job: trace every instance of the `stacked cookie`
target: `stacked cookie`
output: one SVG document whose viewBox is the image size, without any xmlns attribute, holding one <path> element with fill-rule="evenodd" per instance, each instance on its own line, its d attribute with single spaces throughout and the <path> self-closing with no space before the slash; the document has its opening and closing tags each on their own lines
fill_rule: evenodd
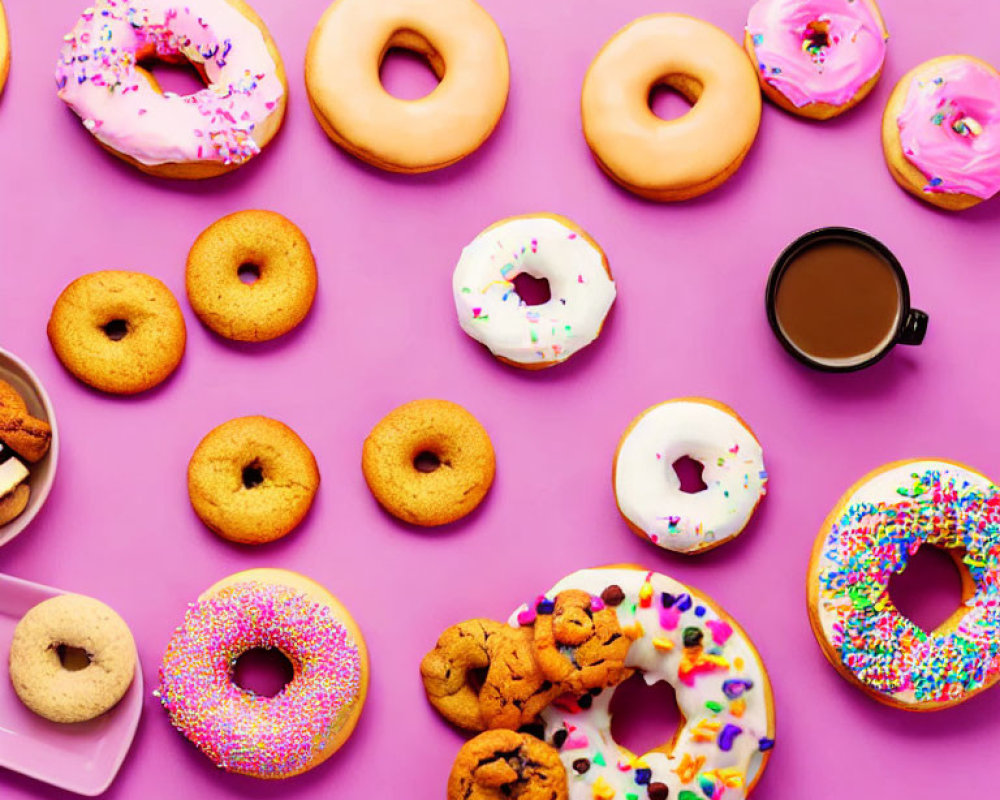
<svg viewBox="0 0 1000 800">
<path fill-rule="evenodd" d="M 30 473 L 27 465 L 38 462 L 47 454 L 51 441 L 52 432 L 48 423 L 31 415 L 24 400 L 15 388 L 6 382 L 0 381 L 0 526 L 5 525 L 20 515 L 26 508 L 30 495 Z"/>
</svg>

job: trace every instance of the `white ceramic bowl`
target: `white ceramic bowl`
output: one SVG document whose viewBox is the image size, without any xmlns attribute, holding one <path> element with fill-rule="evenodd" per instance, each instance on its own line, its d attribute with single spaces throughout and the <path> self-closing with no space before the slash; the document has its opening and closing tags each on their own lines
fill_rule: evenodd
<svg viewBox="0 0 1000 800">
<path fill-rule="evenodd" d="M 25 510 L 16 518 L 6 525 L 0 527 L 0 547 L 9 542 L 26 528 L 37 514 L 47 499 L 55 476 L 59 450 L 59 438 L 54 410 L 48 395 L 37 377 L 27 364 L 11 353 L 0 348 L 0 379 L 10 383 L 23 397 L 31 414 L 48 422 L 52 430 L 50 450 L 42 460 L 35 464 L 29 464 L 31 493 Z"/>
</svg>

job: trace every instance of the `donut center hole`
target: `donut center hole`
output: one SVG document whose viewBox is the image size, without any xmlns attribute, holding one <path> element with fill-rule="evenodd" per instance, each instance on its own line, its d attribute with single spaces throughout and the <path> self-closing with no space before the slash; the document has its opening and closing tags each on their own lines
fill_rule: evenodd
<svg viewBox="0 0 1000 800">
<path fill-rule="evenodd" d="M 471 688 L 474 693 L 478 694 L 485 684 L 488 673 L 488 667 L 467 670 L 466 683 Z"/>
<path fill-rule="evenodd" d="M 120 341 L 128 334 L 128 325 L 126 321 L 122 319 L 114 319 L 101 327 L 107 338 L 113 341 Z"/>
<path fill-rule="evenodd" d="M 272 697 L 280 693 L 294 678 L 294 669 L 292 663 L 282 651 L 276 648 L 261 648 L 249 649 L 236 659 L 232 667 L 233 682 L 246 692 L 263 697 Z"/>
<path fill-rule="evenodd" d="M 703 479 L 704 464 L 686 455 L 673 462 L 671 466 L 680 484 L 680 491 L 690 494 L 695 494 L 703 491 L 708 488 Z"/>
<path fill-rule="evenodd" d="M 242 472 L 242 483 L 245 489 L 252 489 L 260 485 L 264 482 L 264 478 L 263 469 L 257 460 L 243 467 Z"/>
<path fill-rule="evenodd" d="M 431 473 L 437 470 L 441 465 L 441 461 L 438 455 L 430 451 L 422 451 L 414 457 L 413 462 L 414 468 L 421 473 Z"/>
<path fill-rule="evenodd" d="M 651 85 L 647 99 L 650 110 L 656 117 L 668 121 L 680 118 L 689 112 L 700 96 L 703 89 L 702 83 L 691 77 L 682 75 L 668 75 Z"/>
<path fill-rule="evenodd" d="M 164 94 L 170 93 L 184 97 L 192 95 L 205 89 L 207 83 L 201 71 L 193 64 L 182 56 L 175 56 L 168 59 L 153 55 L 138 60 L 137 66 L 146 73 L 151 76 Z"/>
<path fill-rule="evenodd" d="M 933 546 L 921 546 L 909 559 L 903 570 L 891 575 L 888 586 L 888 593 L 897 610 L 925 632 L 933 631 L 952 616 L 958 608 L 963 607 L 963 567 L 959 567 L 955 559 L 965 555 L 961 549 L 951 551 Z"/>
<path fill-rule="evenodd" d="M 63 669 L 73 672 L 82 670 L 88 667 L 91 663 L 91 659 L 86 650 L 64 644 L 60 644 L 56 647 L 56 651 Z"/>
<path fill-rule="evenodd" d="M 248 262 L 240 265 L 237 271 L 237 274 L 241 282 L 247 285 L 251 285 L 260 279 L 261 273 L 259 266 Z"/>
<path fill-rule="evenodd" d="M 817 56 L 820 51 L 830 46 L 830 40 L 829 36 L 830 24 L 828 21 L 821 21 L 817 20 L 807 24 L 803 38 L 803 50 Z"/>
<path fill-rule="evenodd" d="M 671 742 L 678 734 L 684 720 L 678 707 L 674 688 L 663 680 L 648 686 L 640 673 L 636 672 L 627 680 L 618 686 L 610 704 L 612 735 L 615 741 L 635 754 L 640 755 Z"/>
<path fill-rule="evenodd" d="M 548 280 L 541 278 L 537 278 L 523 271 L 515 277 L 513 281 L 514 290 L 524 304 L 528 306 L 537 306 L 547 303 L 551 298 L 551 290 Z"/>
<path fill-rule="evenodd" d="M 431 59 L 438 60 L 429 45 L 401 34 L 396 37 L 398 44 L 394 44 L 387 49 L 382 59 L 379 72 L 381 82 L 386 91 L 394 97 L 404 100 L 416 100 L 427 96 L 436 89 L 440 81 L 440 74 Z M 410 33 L 414 37 L 418 35 Z"/>
</svg>

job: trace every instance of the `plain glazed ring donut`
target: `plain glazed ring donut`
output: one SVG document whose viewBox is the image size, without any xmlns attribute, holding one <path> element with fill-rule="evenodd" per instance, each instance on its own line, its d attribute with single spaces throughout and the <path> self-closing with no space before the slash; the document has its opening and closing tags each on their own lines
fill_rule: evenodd
<svg viewBox="0 0 1000 800">
<path fill-rule="evenodd" d="M 310 770 L 330 757 L 350 736 L 360 716 L 368 687 L 368 656 L 362 633 L 346 608 L 322 586 L 303 576 L 283 569 L 253 569 L 230 576 L 211 587 L 191 605 L 169 643 L 161 665 L 159 687 L 155 693 L 170 716 L 171 724 L 217 765 L 230 772 L 271 779 L 285 778 Z M 277 649 L 289 660 L 294 674 L 290 682 L 272 698 L 258 695 L 234 683 L 232 666 L 247 650 Z"/>
<path fill-rule="evenodd" d="M 814 632 L 826 657 L 839 673 L 875 699 L 892 706 L 915 711 L 935 710 L 955 705 L 995 684 L 1000 678 L 1000 605 L 997 601 L 997 587 L 1000 582 L 1000 489 L 979 472 L 958 463 L 938 460 L 911 460 L 891 463 L 868 474 L 846 492 L 824 522 L 813 551 L 807 580 L 809 614 Z M 963 601 L 953 614 L 933 631 L 922 630 L 897 610 L 887 589 L 891 576 L 904 570 L 912 554 L 925 544 L 944 549 L 955 559 L 963 579 Z"/>
<path fill-rule="evenodd" d="M 719 186 L 737 170 L 750 149 L 759 127 L 762 102 L 756 73 L 744 50 L 726 33 L 704 21 L 680 14 L 655 14 L 633 21 L 608 41 L 588 69 L 581 94 L 584 135 L 599 165 L 609 176 L 631 192 L 655 201 L 676 201 L 695 197 Z M 656 116 L 649 106 L 650 91 L 663 84 L 676 90 L 692 103 L 692 109 L 682 117 L 667 121 Z"/>
<path fill-rule="evenodd" d="M 400 519 L 421 526 L 435 526 L 450 523 L 468 514 L 480 504 L 492 484 L 495 472 L 495 454 L 487 432 L 474 416 L 457 404 L 445 400 L 423 399 L 410 402 L 393 410 L 376 425 L 364 442 L 362 457 L 362 468 L 365 479 L 376 500 L 390 513 Z"/>
<path fill-rule="evenodd" d="M 489 227 L 464 249 L 453 276 L 453 293 L 460 324 L 468 335 L 485 345 L 500 361 L 526 369 L 540 369 L 561 363 L 596 339 L 617 294 L 604 251 L 583 229 L 564 217 L 547 213 L 508 218 Z M 527 305 L 517 292 L 514 280 L 521 273 L 548 281 L 551 299 L 539 305 Z"/>
<path fill-rule="evenodd" d="M 137 658 L 133 637 L 125 621 L 108 606 L 92 598 L 70 594 L 55 597 L 36 605 L 21 619 L 14 631 L 9 658 L 10 677 L 15 691 L 22 702 L 35 713 L 54 722 L 65 723 L 83 722 L 101 715 L 116 705 L 126 693 L 134 678 Z M 82 650 L 72 668 L 69 653 L 64 661 L 59 652 L 67 648 Z"/>
<path fill-rule="evenodd" d="M 215 333 L 227 339 L 251 342 L 267 341 L 287 333 L 301 323 L 311 308 L 317 288 L 317 274 L 315 260 L 308 241 L 299 228 L 280 214 L 261 210 L 248 210 L 229 215 L 215 222 L 200 234 L 189 252 L 186 271 L 186 285 L 189 301 L 200 320 Z M 246 268 L 258 278 L 250 284 L 241 280 L 241 271 Z"/>
<path fill-rule="evenodd" d="M 492 133 L 505 108 L 509 86 L 509 65 L 504 38 L 491 18 L 474 0 L 336 0 L 325 12 L 311 38 L 306 57 L 306 83 L 311 105 L 322 127 L 333 141 L 355 157 L 384 170 L 417 174 L 451 165 L 478 149 Z M 379 70 L 386 53 L 395 46 L 424 55 L 441 82 L 429 95 L 417 100 L 402 100 L 391 95 L 381 84 Z"/>
<path fill-rule="evenodd" d="M 192 179 L 215 176 L 234 169 L 257 155 L 278 131 L 285 112 L 287 85 L 281 58 L 261 19 L 243 0 L 200 0 L 188 4 L 165 0 L 94 0 L 64 40 L 55 74 L 60 98 L 68 104 L 103 148 L 146 172 L 166 177 Z M 142 62 L 154 58 L 173 63 L 190 62 L 206 80 L 206 88 L 188 97 L 162 91 Z"/>
</svg>

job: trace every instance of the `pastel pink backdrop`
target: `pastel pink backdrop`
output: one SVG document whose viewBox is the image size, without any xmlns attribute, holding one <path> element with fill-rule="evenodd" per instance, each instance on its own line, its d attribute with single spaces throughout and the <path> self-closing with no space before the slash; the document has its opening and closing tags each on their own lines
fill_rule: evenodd
<svg viewBox="0 0 1000 800">
<path fill-rule="evenodd" d="M 0 216 L 0 343 L 32 364 L 53 396 L 63 436 L 62 461 L 50 502 L 30 529 L 0 552 L 0 571 L 99 597 L 119 610 L 135 632 L 148 689 L 153 688 L 161 652 L 190 600 L 229 572 L 268 564 L 299 570 L 329 586 L 350 608 L 365 632 L 372 656 L 372 688 L 357 732 L 331 761 L 303 777 L 273 784 L 221 773 L 176 733 L 151 695 L 132 751 L 107 797 L 279 798 L 443 797 L 446 777 L 463 737 L 440 721 L 424 700 L 417 673 L 419 658 L 446 626 L 471 616 L 501 617 L 573 569 L 610 562 L 640 562 L 709 592 L 747 628 L 771 670 L 778 711 L 778 747 L 755 796 L 772 800 L 982 795 L 1000 736 L 1000 688 L 951 711 L 917 717 L 881 706 L 847 684 L 825 663 L 807 624 L 804 577 L 812 540 L 827 511 L 850 482 L 882 462 L 921 454 L 953 457 L 997 476 L 997 298 L 1000 200 L 957 216 L 936 212 L 900 191 L 885 171 L 879 141 L 880 112 L 895 81 L 915 63 L 947 52 L 966 52 L 999 63 L 1000 5 L 884 0 L 892 37 L 884 78 L 863 106 L 834 123 L 809 125 L 766 106 L 759 140 L 735 178 L 701 200 L 677 205 L 646 204 L 617 189 L 595 166 L 580 133 L 579 88 L 588 63 L 610 35 L 633 18 L 656 11 L 692 12 L 739 36 L 749 3 L 741 0 L 482 0 L 507 37 L 513 73 L 509 107 L 493 139 L 459 166 L 422 177 L 398 177 L 363 166 L 331 145 L 311 116 L 302 82 L 304 48 L 327 0 L 256 0 L 284 56 L 292 91 L 288 118 L 278 139 L 258 161 L 228 177 L 191 185 L 148 178 L 104 154 L 55 96 L 52 69 L 61 38 L 84 7 L 83 0 L 8 0 L 14 67 L 0 106 L 0 168 L 5 198 Z M 501 366 L 458 329 L 449 278 L 463 244 L 500 217 L 535 210 L 560 212 L 584 225 L 606 249 L 618 283 L 619 299 L 600 341 L 566 365 L 538 375 Z M 610 484 L 611 459 L 619 434 L 637 412 L 662 400 L 683 395 L 713 396 L 738 408 L 764 442 L 771 491 L 742 539 L 697 559 L 676 558 L 632 536 L 617 514 Z M 797 234 L 821 225 L 856 225 L 884 240 L 908 269 L 914 303 L 931 314 L 926 345 L 897 351 L 863 374 L 829 376 L 809 372 L 783 353 L 767 327 L 762 298 L 767 269 L 780 249 Z M 201 230 L 222 214 L 254 206 L 278 210 L 303 227 L 317 255 L 321 279 L 315 309 L 299 331 L 270 345 L 242 346 L 220 341 L 200 326 L 184 299 L 183 268 L 188 247 Z M 183 366 L 167 385 L 132 400 L 93 393 L 69 377 L 51 353 L 44 330 L 53 299 L 78 274 L 106 267 L 142 270 L 162 278 L 182 302 L 190 335 Z M 466 521 L 435 532 L 396 523 L 376 507 L 359 472 L 361 442 L 372 425 L 396 404 L 421 396 L 441 396 L 466 405 L 489 429 L 498 454 L 497 482 L 483 507 Z M 188 506 L 184 468 L 199 438 L 226 418 L 267 414 L 293 425 L 315 452 L 324 478 L 313 512 L 300 529 L 281 543 L 253 550 L 224 543 L 201 525 Z M 3 771 L 0 792 L 5 799 L 69 797 L 32 780 Z"/>
</svg>

